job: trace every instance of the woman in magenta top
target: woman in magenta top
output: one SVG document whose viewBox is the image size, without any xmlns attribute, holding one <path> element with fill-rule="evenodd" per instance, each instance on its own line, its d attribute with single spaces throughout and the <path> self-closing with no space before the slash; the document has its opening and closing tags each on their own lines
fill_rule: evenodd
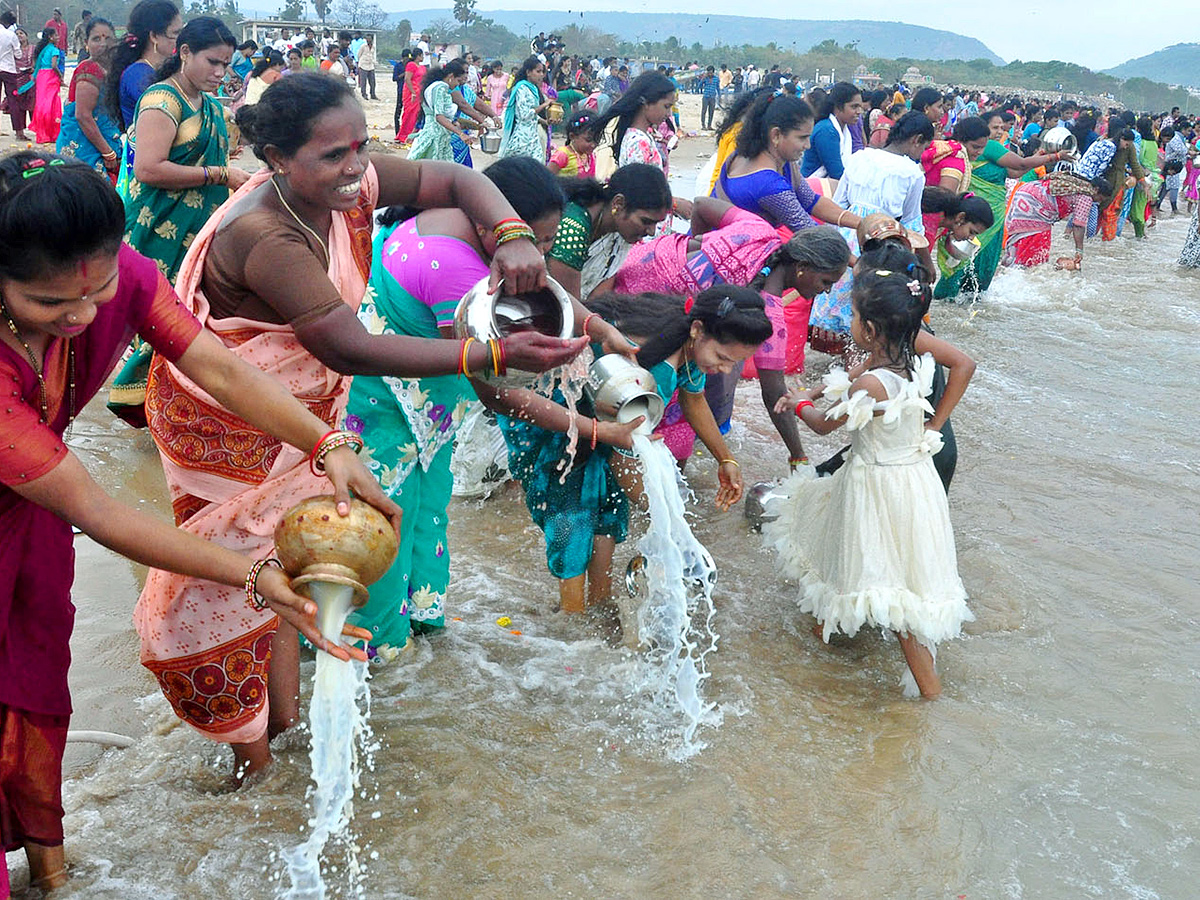
<svg viewBox="0 0 1200 900">
<path fill-rule="evenodd" d="M 148 566 L 163 566 L 240 588 L 249 579 L 256 592 L 247 602 L 264 602 L 322 647 L 344 659 L 348 651 L 322 639 L 314 624 L 315 604 L 291 592 L 287 576 L 279 570 L 189 535 L 110 497 L 98 486 L 63 441 L 76 415 L 106 382 L 133 336 L 139 335 L 159 353 L 189 373 L 234 413 L 308 452 L 327 432 L 326 426 L 265 375 L 238 361 L 183 308 L 155 264 L 121 243 L 125 210 L 109 181 L 86 165 L 37 152 L 21 152 L 0 160 L 0 391 L 0 532 L 0 792 L 0 834 L 5 852 L 25 848 L 34 885 L 50 889 L 66 881 L 62 848 L 61 764 L 71 707 L 67 681 L 74 610 L 70 598 L 73 570 L 72 523 L 99 543 Z M 349 488 L 391 514 L 395 510 L 349 448 L 331 450 L 323 460 L 332 486 L 348 513 Z M 8 896 L 7 868 L 0 867 L 0 896 Z"/>
</svg>

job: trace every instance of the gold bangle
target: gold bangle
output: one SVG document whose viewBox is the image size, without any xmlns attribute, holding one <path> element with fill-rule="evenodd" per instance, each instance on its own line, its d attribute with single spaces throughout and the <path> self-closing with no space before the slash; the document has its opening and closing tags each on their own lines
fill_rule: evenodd
<svg viewBox="0 0 1200 900">
<path fill-rule="evenodd" d="M 843 218 L 846 212 L 847 211 L 843 210 L 839 214 L 836 223 L 836 227 L 841 227 Z"/>
<path fill-rule="evenodd" d="M 719 460 L 719 465 L 723 465 L 728 463 L 734 465 L 740 469 L 740 465 L 736 459 L 730 458 Z"/>
</svg>

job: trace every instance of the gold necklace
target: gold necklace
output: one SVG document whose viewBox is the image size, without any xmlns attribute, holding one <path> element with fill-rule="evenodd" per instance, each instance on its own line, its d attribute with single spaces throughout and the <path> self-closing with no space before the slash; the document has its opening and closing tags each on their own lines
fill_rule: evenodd
<svg viewBox="0 0 1200 900">
<path fill-rule="evenodd" d="M 325 254 L 326 262 L 328 267 L 330 259 L 330 253 L 325 241 L 321 238 L 319 234 L 306 223 L 301 218 L 288 203 L 278 186 L 275 176 L 272 174 L 271 182 L 277 195 L 281 202 L 297 223 L 316 239 L 321 247 Z"/>
<path fill-rule="evenodd" d="M 12 334 L 22 346 L 38 381 L 41 418 L 41 424 L 49 426 L 48 405 L 45 380 L 35 355 L 29 345 L 24 339 L 4 304 L 0 300 L 0 309 Z M 64 434 L 64 440 L 70 438 L 76 413 L 75 404 L 75 357 L 73 344 L 67 338 L 68 352 L 69 388 L 68 422 Z"/>
<path fill-rule="evenodd" d="M 188 95 L 186 91 L 174 76 L 167 78 L 179 91 L 188 105 L 190 110 L 195 111 L 195 105 Z M 199 102 L 200 98 L 198 95 L 197 102 Z"/>
</svg>

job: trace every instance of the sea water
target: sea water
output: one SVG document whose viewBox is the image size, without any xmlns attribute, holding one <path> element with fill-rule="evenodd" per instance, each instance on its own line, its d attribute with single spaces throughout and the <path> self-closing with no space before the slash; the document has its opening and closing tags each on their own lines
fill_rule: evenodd
<svg viewBox="0 0 1200 900">
<path fill-rule="evenodd" d="M 331 837 L 340 837 L 345 845 L 345 861 L 341 868 L 359 894 L 364 874 L 358 860 L 358 848 L 348 830 L 354 813 L 352 801 L 360 779 L 359 750 L 369 745 L 371 738 L 369 727 L 370 695 L 367 679 L 368 664 L 354 660 L 344 661 L 318 650 L 309 714 L 310 720 L 313 817 L 308 821 L 309 839 L 283 854 L 291 884 L 281 895 L 288 900 L 324 900 L 327 888 L 321 872 L 321 855 Z M 311 597 L 318 605 L 317 623 L 324 638 L 340 642 L 342 630 L 353 604 L 353 587 L 339 584 L 314 582 L 309 585 Z"/>
<path fill-rule="evenodd" d="M 652 689 L 659 700 L 673 700 L 686 719 L 682 743 L 671 754 L 682 759 L 694 755 L 705 746 L 694 738 L 700 725 L 720 725 L 722 714 L 715 704 L 702 699 L 703 682 L 708 678 L 707 657 L 717 649 L 718 635 L 713 626 L 714 610 L 712 598 L 717 572 L 710 554 L 695 537 L 685 517 L 685 499 L 691 494 L 675 461 L 663 443 L 635 433 L 632 446 L 643 468 L 643 486 L 649 509 L 649 526 L 637 545 L 644 559 L 647 597 L 637 610 L 638 637 L 647 647 L 648 672 L 644 686 Z"/>
</svg>

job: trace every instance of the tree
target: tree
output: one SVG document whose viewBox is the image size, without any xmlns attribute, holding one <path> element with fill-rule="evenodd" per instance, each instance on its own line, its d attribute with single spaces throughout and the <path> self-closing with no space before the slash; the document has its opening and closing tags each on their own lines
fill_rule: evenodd
<svg viewBox="0 0 1200 900">
<path fill-rule="evenodd" d="M 278 14 L 280 18 L 286 21 L 298 21 L 303 19 L 306 5 L 305 0 L 286 0 L 285 5 L 280 8 Z M 200 4 L 193 2 L 193 8 Z"/>
<path fill-rule="evenodd" d="M 403 47 L 408 45 L 413 31 L 413 27 L 411 21 L 406 18 L 400 20 L 395 27 L 395 33 L 397 42 Z"/>
<path fill-rule="evenodd" d="M 387 15 L 378 3 L 367 0 L 334 0 L 332 6 L 335 16 L 341 24 L 349 28 L 378 29 L 386 19 Z"/>
<path fill-rule="evenodd" d="M 323 25 L 330 10 L 331 0 L 312 0 L 314 8 Z"/>
<path fill-rule="evenodd" d="M 472 24 L 480 17 L 475 10 L 477 0 L 454 0 L 453 11 L 453 15 L 455 20 L 461 23 L 464 28 Z"/>
<path fill-rule="evenodd" d="M 455 34 L 457 27 L 454 21 L 443 17 L 430 21 L 424 30 L 424 33 L 428 34 L 433 42 L 445 42 L 450 40 Z"/>
</svg>

